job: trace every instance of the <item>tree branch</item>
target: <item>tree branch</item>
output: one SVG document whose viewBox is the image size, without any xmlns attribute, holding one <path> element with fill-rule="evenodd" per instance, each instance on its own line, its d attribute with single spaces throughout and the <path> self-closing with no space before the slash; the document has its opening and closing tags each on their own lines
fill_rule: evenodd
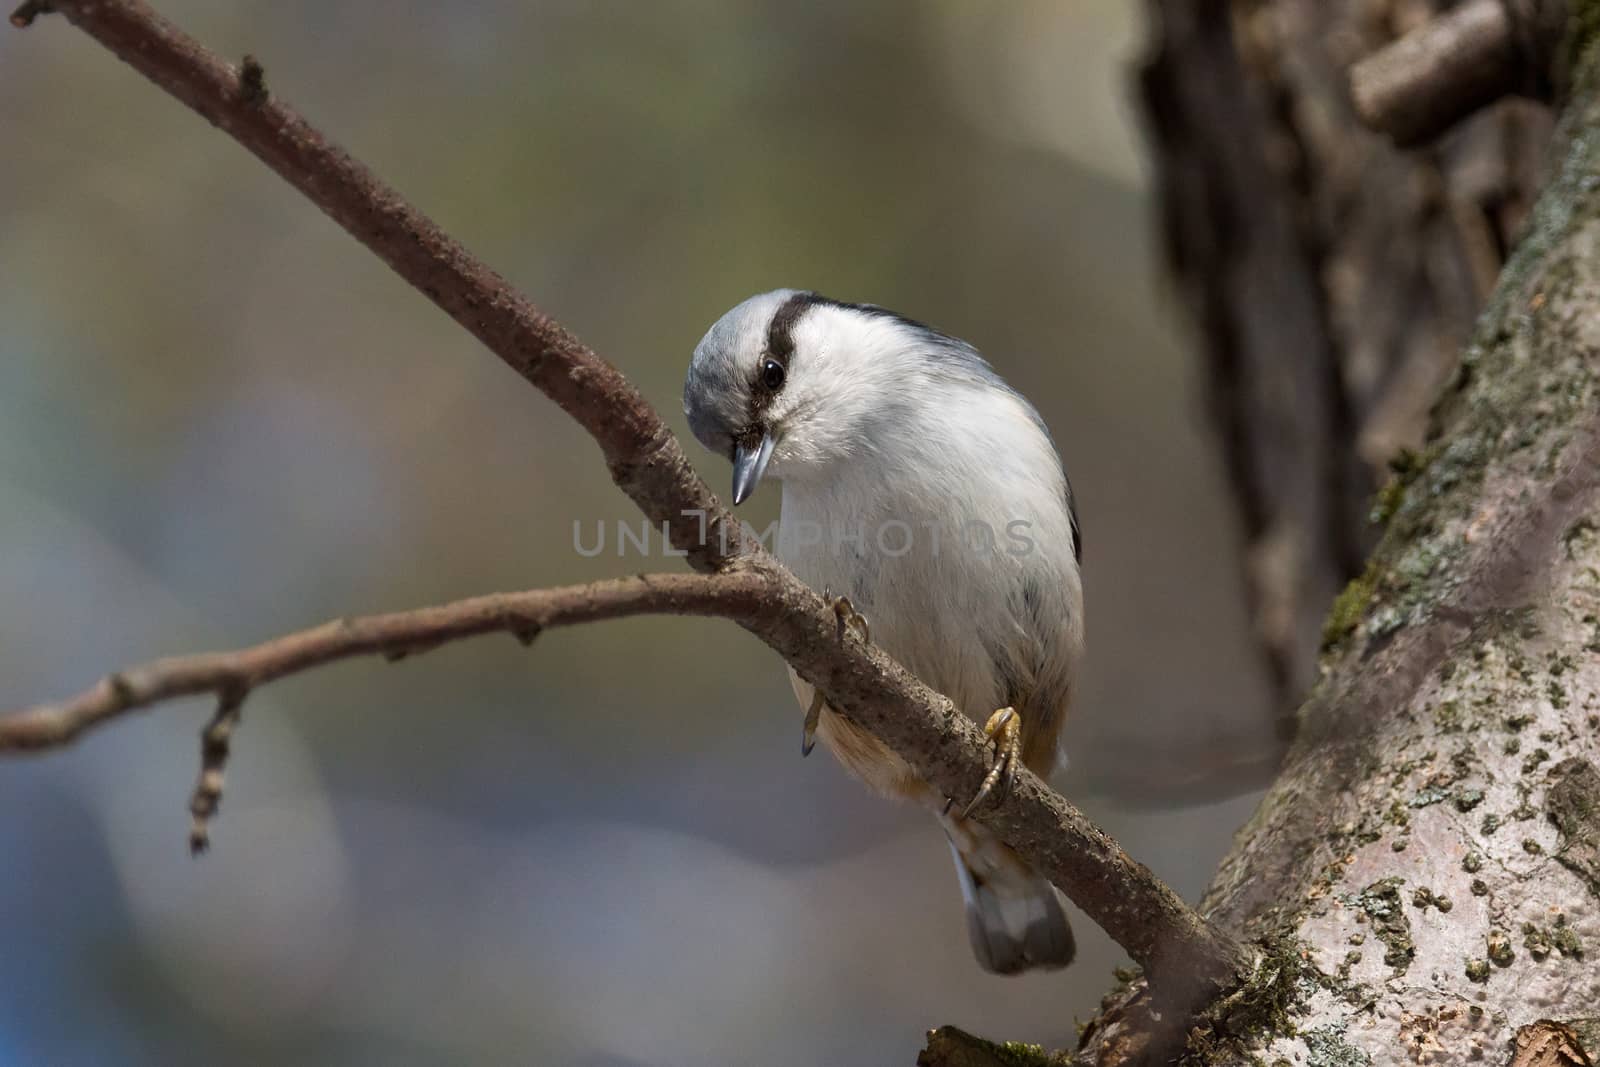
<svg viewBox="0 0 1600 1067">
<path fill-rule="evenodd" d="M 251 56 L 236 67 L 221 60 L 139 0 L 53 0 L 47 7 L 26 3 L 12 18 L 20 25 L 45 10 L 60 13 L 139 72 L 238 141 L 572 417 L 598 442 L 615 481 L 652 522 L 666 523 L 673 545 L 686 551 L 695 569 L 711 570 L 748 549 L 744 531 L 695 472 L 673 436 L 630 381 L 535 306 L 368 169 L 269 92 L 262 65 Z"/>
<path fill-rule="evenodd" d="M 463 639 L 493 633 L 509 633 L 528 644 L 545 628 L 651 613 L 737 617 L 754 613 L 765 593 L 765 585 L 748 573 L 735 571 L 724 575 L 648 575 L 535 591 L 491 594 L 415 610 L 334 620 L 241 649 L 164 658 L 111 674 L 90 689 L 64 702 L 37 706 L 0 718 L 0 752 L 57 748 L 70 743 L 87 730 L 138 709 L 189 696 L 215 693 L 224 704 L 237 703 L 250 691 L 269 682 L 340 660 L 376 654 L 393 661 Z"/>
<path fill-rule="evenodd" d="M 26 5 L 12 18 L 20 24 L 46 9 L 59 12 L 130 65 L 239 141 L 579 422 L 598 442 L 614 480 L 706 577 L 652 578 L 641 588 L 625 583 L 484 598 L 435 609 L 333 624 L 233 654 L 187 657 L 116 675 L 64 706 L 33 709 L 0 726 L 12 749 L 57 744 L 131 709 L 174 697 L 256 684 L 338 658 L 403 647 L 415 651 L 435 641 L 656 609 L 732 618 L 777 651 L 837 709 L 873 732 L 947 796 L 972 796 L 987 769 L 987 744 L 977 725 L 878 650 L 846 639 L 824 601 L 771 558 L 696 475 L 671 432 L 624 377 L 535 307 L 380 180 L 269 92 L 260 64 L 251 60 L 236 71 L 137 0 L 53 0 Z M 1187 1014 L 1236 984 L 1252 965 L 1243 949 L 1211 926 L 1087 818 L 1025 770 L 1004 800 L 975 814 L 1055 883 L 1139 963 L 1175 1013 Z"/>
<path fill-rule="evenodd" d="M 39 706 L 0 718 L 0 752 L 57 748 L 67 745 L 88 729 L 156 703 L 207 693 L 217 696 L 217 709 L 201 734 L 201 771 L 191 799 L 190 851 L 197 855 L 209 847 L 209 823 L 221 803 L 225 765 L 246 696 L 262 684 L 343 659 L 379 654 L 392 663 L 452 642 L 491 633 L 510 633 L 527 646 L 546 628 L 643 614 L 716 615 L 734 619 L 756 619 L 767 597 L 766 583 L 751 571 L 733 570 L 718 575 L 647 575 L 551 589 L 487 595 L 415 610 L 335 620 L 236 651 L 170 657 L 113 673 L 88 690 L 64 702 Z"/>
<path fill-rule="evenodd" d="M 1561 76 L 1557 56 L 1568 25 L 1566 0 L 1468 0 L 1355 64 L 1350 73 L 1351 100 L 1365 125 L 1387 134 L 1402 148 L 1431 140 L 1465 116 L 1512 92 L 1549 98 Z"/>
</svg>

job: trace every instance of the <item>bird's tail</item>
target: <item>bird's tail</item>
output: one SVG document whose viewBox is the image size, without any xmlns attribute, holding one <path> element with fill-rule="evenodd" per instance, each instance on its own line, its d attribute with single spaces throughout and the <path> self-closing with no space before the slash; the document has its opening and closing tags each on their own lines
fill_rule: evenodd
<svg viewBox="0 0 1600 1067">
<path fill-rule="evenodd" d="M 1068 965 L 1076 954 L 1075 940 L 1057 892 L 1049 882 L 1019 858 L 1015 852 L 980 825 L 945 816 L 942 821 L 950 842 L 965 904 L 969 938 L 977 961 L 984 969 L 997 974 L 1013 974 L 1032 969 L 1053 969 Z"/>
</svg>

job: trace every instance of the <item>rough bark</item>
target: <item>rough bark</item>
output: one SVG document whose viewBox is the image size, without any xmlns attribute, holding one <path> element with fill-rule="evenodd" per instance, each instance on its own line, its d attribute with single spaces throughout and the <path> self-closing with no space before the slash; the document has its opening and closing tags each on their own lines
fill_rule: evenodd
<svg viewBox="0 0 1600 1067">
<path fill-rule="evenodd" d="M 1213 1029 L 1193 1036 L 1188 1053 L 1201 1061 L 1315 1064 L 1586 1062 L 1600 1058 L 1600 604 L 1600 316 L 1600 60 L 1586 52 L 1554 142 L 1552 177 L 1433 412 L 1428 443 L 1379 498 L 1384 537 L 1362 573 L 1338 598 L 1328 622 L 1320 680 L 1299 714 L 1299 730 L 1278 780 L 1237 838 L 1201 905 L 1209 919 L 1268 950 L 1267 971 L 1285 977 L 1217 1007 Z M 1153 1062 L 1144 1043 L 1151 1024 L 1137 983 L 1111 997 L 1080 1055 L 1100 1063 Z"/>
<path fill-rule="evenodd" d="M 1314 679 L 1325 606 L 1360 567 L 1376 538 L 1368 523 L 1369 501 L 1396 456 L 1422 448 L 1427 408 L 1454 365 L 1537 190 L 1550 122 L 1546 108 L 1526 100 L 1505 99 L 1422 151 L 1403 151 L 1360 124 L 1346 88 L 1348 67 L 1449 5 L 1418 0 L 1149 0 L 1154 42 L 1141 79 L 1170 262 L 1197 327 L 1214 419 L 1224 448 L 1246 542 L 1247 584 L 1262 646 L 1283 710 L 1298 704 Z"/>
</svg>

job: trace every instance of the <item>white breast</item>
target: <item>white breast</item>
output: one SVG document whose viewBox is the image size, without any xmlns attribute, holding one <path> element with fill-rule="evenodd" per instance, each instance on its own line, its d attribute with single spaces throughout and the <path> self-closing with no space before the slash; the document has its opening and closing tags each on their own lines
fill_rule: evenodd
<svg viewBox="0 0 1600 1067">
<path fill-rule="evenodd" d="M 1013 699 L 1019 685 L 1045 702 L 1067 701 L 1082 639 L 1081 591 L 1061 466 L 1053 447 L 1018 397 L 998 389 L 974 389 L 927 408 L 921 425 L 905 425 L 893 440 L 877 441 L 821 478 L 785 476 L 777 554 L 814 589 L 844 596 L 870 621 L 872 640 L 978 722 Z"/>
</svg>

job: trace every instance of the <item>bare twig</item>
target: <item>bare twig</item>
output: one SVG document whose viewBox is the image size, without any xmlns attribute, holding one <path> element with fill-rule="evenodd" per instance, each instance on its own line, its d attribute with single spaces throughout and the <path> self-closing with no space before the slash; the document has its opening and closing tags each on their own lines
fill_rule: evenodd
<svg viewBox="0 0 1600 1067">
<path fill-rule="evenodd" d="M 163 661 L 116 675 L 64 705 L 34 709 L 0 722 L 0 749 L 50 747 L 137 707 L 180 696 L 255 685 L 332 660 L 367 653 L 399 654 L 478 633 L 508 631 L 526 638 L 541 627 L 653 610 L 729 617 L 762 639 L 839 709 L 883 740 L 946 796 L 972 796 L 987 770 L 985 738 L 977 725 L 873 646 L 837 640 L 835 614 L 818 596 L 772 559 L 695 474 L 673 435 L 628 381 L 286 105 L 275 92 L 263 100 L 239 88 L 250 77 L 214 56 L 138 0 L 52 0 L 49 6 L 245 146 L 576 419 L 598 442 L 615 481 L 706 577 L 678 576 L 533 593 L 503 594 L 416 612 L 335 623 L 241 651 Z M 1250 966 L 1247 953 L 1205 921 L 1081 813 L 1025 770 L 1003 800 L 976 815 L 1062 889 L 1139 963 L 1176 1012 L 1196 1008 L 1237 983 Z"/>
<path fill-rule="evenodd" d="M 239 723 L 247 691 L 243 686 L 229 685 L 219 693 L 216 711 L 201 735 L 201 771 L 189 806 L 193 818 L 189 842 L 191 855 L 199 855 L 209 848 L 209 822 L 219 808 L 223 789 L 223 776 L 230 749 L 232 733 Z"/>
<path fill-rule="evenodd" d="M 1512 92 L 1547 98 L 1561 79 L 1556 60 L 1566 26 L 1566 0 L 1468 0 L 1357 63 L 1350 71 L 1351 97 L 1364 124 L 1386 134 L 1403 147 L 1428 141 L 1467 115 Z"/>
<path fill-rule="evenodd" d="M 749 548 L 742 527 L 695 473 L 674 436 L 626 378 L 529 301 L 362 164 L 332 142 L 274 94 L 262 98 L 249 91 L 260 61 L 248 61 L 237 68 L 210 52 L 139 0 L 52 0 L 44 10 L 60 13 L 142 74 L 237 140 L 581 424 L 600 446 L 615 481 L 653 523 L 664 523 L 672 541 L 698 570 L 712 570 Z"/>
<path fill-rule="evenodd" d="M 54 748 L 70 743 L 85 730 L 126 713 L 164 701 L 210 693 L 219 697 L 218 720 L 231 706 L 235 715 L 246 693 L 276 679 L 339 660 L 378 654 L 392 660 L 462 639 L 497 632 L 511 633 L 526 644 L 544 628 L 650 613 L 739 617 L 752 611 L 766 591 L 764 581 L 746 572 L 735 571 L 715 576 L 682 574 L 642 576 L 550 589 L 487 595 L 416 610 L 335 620 L 236 651 L 187 655 L 158 660 L 112 674 L 90 689 L 67 701 L 34 707 L 0 718 L 0 751 Z M 222 751 L 215 764 L 226 755 L 226 737 L 216 737 Z M 204 762 L 210 768 L 215 754 L 208 751 Z"/>
</svg>

